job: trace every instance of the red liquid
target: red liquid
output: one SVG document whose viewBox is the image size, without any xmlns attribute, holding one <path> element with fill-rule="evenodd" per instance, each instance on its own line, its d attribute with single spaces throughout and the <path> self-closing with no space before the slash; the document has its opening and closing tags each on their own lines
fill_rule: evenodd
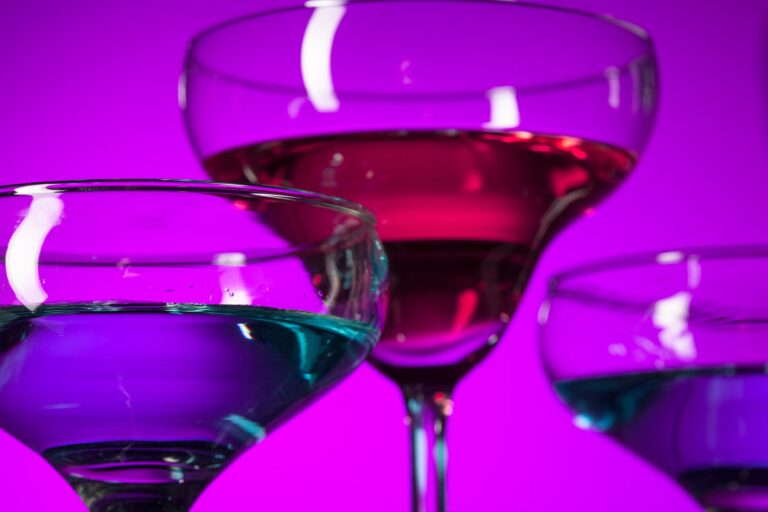
<svg viewBox="0 0 768 512">
<path fill-rule="evenodd" d="M 204 166 L 216 180 L 260 183 L 306 189 L 351 199 L 369 207 L 378 217 L 378 229 L 390 259 L 392 290 L 389 315 L 381 341 L 374 351 L 374 363 L 400 380 L 420 377 L 420 368 L 429 367 L 431 380 L 442 370 L 451 381 L 468 368 L 497 341 L 514 310 L 537 252 L 562 225 L 587 209 L 617 185 L 627 174 L 635 161 L 629 154 L 616 148 L 572 138 L 515 133 L 505 134 L 474 132 L 403 132 L 346 135 L 271 142 L 230 150 L 207 159 Z"/>
</svg>

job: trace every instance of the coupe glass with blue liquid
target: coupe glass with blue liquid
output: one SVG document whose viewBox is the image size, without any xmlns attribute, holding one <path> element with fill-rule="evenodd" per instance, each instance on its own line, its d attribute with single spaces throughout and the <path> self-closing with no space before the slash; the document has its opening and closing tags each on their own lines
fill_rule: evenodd
<svg viewBox="0 0 768 512">
<path fill-rule="evenodd" d="M 267 187 L 167 181 L 92 181 L 0 186 L 0 249 L 3 255 L 0 276 L 0 427 L 46 459 L 69 482 L 92 512 L 187 512 L 198 495 L 230 462 L 357 367 L 378 339 L 386 285 L 386 264 L 371 214 L 352 203 L 311 193 Z"/>
<path fill-rule="evenodd" d="M 554 277 L 547 300 L 541 310 L 541 348 L 546 368 L 558 394 L 574 413 L 574 423 L 581 428 L 603 432 L 674 479 L 708 510 L 724 512 L 768 511 L 768 300 L 768 246 L 734 246 L 670 251 L 630 256 L 586 265 Z"/>
</svg>

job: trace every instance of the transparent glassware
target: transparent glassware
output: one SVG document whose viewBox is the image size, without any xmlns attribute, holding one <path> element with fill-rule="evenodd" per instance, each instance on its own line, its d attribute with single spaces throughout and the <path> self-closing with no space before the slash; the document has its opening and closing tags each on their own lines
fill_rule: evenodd
<svg viewBox="0 0 768 512">
<path fill-rule="evenodd" d="M 542 355 L 549 375 L 559 395 L 573 411 L 577 427 L 602 431 L 669 475 L 697 499 L 707 510 L 735 512 L 765 510 L 768 505 L 768 442 L 764 434 L 768 419 L 765 413 L 768 396 L 768 253 L 766 245 L 678 250 L 630 256 L 586 265 L 553 278 L 549 295 L 540 312 Z"/>
<path fill-rule="evenodd" d="M 369 361 L 397 383 L 405 395 L 411 430 L 413 511 L 445 510 L 446 419 L 453 409 L 452 389 L 494 347 L 510 321 L 535 261 L 550 238 L 614 189 L 631 172 L 651 131 L 656 109 L 656 68 L 652 44 L 644 32 L 631 24 L 578 11 L 502 1 L 315 1 L 296 7 L 265 11 L 216 25 L 192 39 L 180 83 L 179 98 L 191 142 L 209 174 L 217 180 L 282 185 L 326 193 L 363 203 L 377 215 L 379 232 L 391 263 L 392 289 L 389 312 L 382 337 Z"/>
<path fill-rule="evenodd" d="M 231 461 L 356 368 L 379 337 L 386 287 L 386 263 L 371 214 L 352 203 L 315 194 L 263 186 L 229 185 L 203 182 L 110 180 L 0 186 L 0 246 L 3 252 L 0 280 L 0 427 L 45 458 L 72 485 L 91 511 L 187 511 L 199 494 Z"/>
</svg>

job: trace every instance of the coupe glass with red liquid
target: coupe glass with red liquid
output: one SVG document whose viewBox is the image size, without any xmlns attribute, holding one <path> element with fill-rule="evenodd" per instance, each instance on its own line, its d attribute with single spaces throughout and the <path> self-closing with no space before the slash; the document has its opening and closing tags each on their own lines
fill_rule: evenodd
<svg viewBox="0 0 768 512">
<path fill-rule="evenodd" d="M 356 368 L 362 362 L 379 335 L 386 267 L 370 214 L 353 204 L 312 193 L 277 189 L 273 187 L 161 181 L 90 181 L 0 186 L 0 427 L 43 457 L 69 482 L 92 512 L 184 512 L 229 463 Z"/>
<path fill-rule="evenodd" d="M 678 482 L 709 512 L 752 512 L 768 510 L 768 342 L 768 246 L 726 246 L 633 255 L 590 264 L 564 272 L 553 279 L 547 299 L 540 312 L 542 354 L 550 378 L 558 393 L 574 413 L 574 424 L 583 429 L 603 432 Z"/>
<path fill-rule="evenodd" d="M 403 388 L 412 433 L 413 511 L 445 510 L 446 418 L 452 411 L 451 393 L 457 382 L 491 350 L 507 327 L 537 258 L 549 239 L 565 224 L 579 216 L 614 189 L 630 173 L 650 133 L 656 106 L 656 74 L 652 43 L 641 29 L 623 22 L 578 11 L 500 1 L 308 1 L 305 5 L 258 13 L 214 26 L 193 38 L 178 91 L 190 138 L 208 173 L 217 180 L 282 185 L 323 192 L 361 202 L 375 213 L 391 266 L 391 300 L 383 337 L 369 361 Z"/>
</svg>

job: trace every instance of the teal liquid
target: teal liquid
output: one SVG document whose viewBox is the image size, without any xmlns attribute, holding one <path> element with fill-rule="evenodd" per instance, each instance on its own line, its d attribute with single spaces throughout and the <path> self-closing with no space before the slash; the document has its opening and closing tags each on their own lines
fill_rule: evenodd
<svg viewBox="0 0 768 512">
<path fill-rule="evenodd" d="M 561 381 L 556 384 L 557 392 L 575 413 L 575 423 L 579 426 L 604 432 L 674 478 L 710 510 L 730 510 L 737 511 L 768 510 L 768 422 L 768 375 L 765 367 L 729 367 L 720 368 L 642 373 L 621 376 Z"/>
<path fill-rule="evenodd" d="M 223 305 L 72 304 L 40 307 L 33 313 L 22 307 L 0 308 L 0 427 L 40 453 L 67 478 L 91 508 L 107 510 L 116 492 L 124 502 L 127 494 L 154 510 L 153 500 L 192 500 L 233 457 L 268 434 L 274 427 L 302 409 L 361 363 L 377 339 L 378 330 L 364 323 L 330 316 L 264 308 Z"/>
</svg>

